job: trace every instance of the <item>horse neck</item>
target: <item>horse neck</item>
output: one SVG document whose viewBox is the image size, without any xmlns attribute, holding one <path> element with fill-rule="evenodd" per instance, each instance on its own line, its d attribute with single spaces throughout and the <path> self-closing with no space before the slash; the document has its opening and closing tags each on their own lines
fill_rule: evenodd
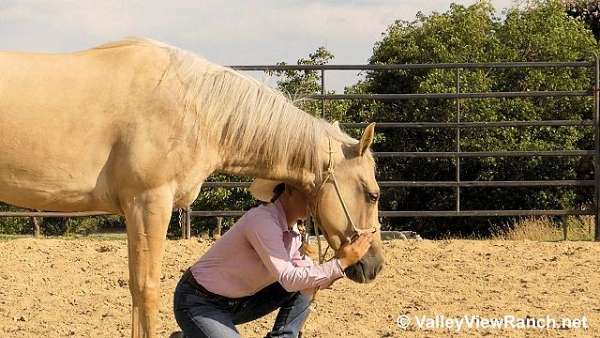
<svg viewBox="0 0 600 338">
<path fill-rule="evenodd" d="M 219 171 L 229 174 L 262 178 L 280 181 L 285 181 L 309 189 L 314 186 L 315 181 L 320 177 L 320 172 L 310 167 L 309 163 L 303 167 L 297 167 L 291 166 L 288 158 L 282 156 L 278 157 L 270 153 L 261 152 L 258 148 L 251 148 L 245 152 L 241 152 L 236 149 L 225 149 L 221 151 L 222 155 L 222 165 Z M 314 144 L 303 144 L 301 149 L 288 149 L 288 154 L 299 154 L 303 152 L 306 146 L 311 148 L 310 153 L 319 157 L 315 160 L 319 163 L 319 170 L 324 166 L 327 161 L 325 148 L 328 147 L 326 132 L 324 130 L 315 137 Z M 293 126 L 288 130 L 297 130 Z"/>
<path fill-rule="evenodd" d="M 259 159 L 255 159 L 255 162 L 241 161 L 228 161 L 219 171 L 227 174 L 262 178 L 267 179 L 288 182 L 300 186 L 310 186 L 315 180 L 315 174 L 307 170 L 292 169 L 284 165 L 271 166 L 267 165 Z"/>
<path fill-rule="evenodd" d="M 181 94 L 181 104 L 186 112 L 186 118 L 191 119 L 190 135 L 195 137 L 197 149 L 210 148 L 218 153 L 216 170 L 226 173 L 303 183 L 312 182 L 320 168 L 321 151 L 314 151 L 320 144 L 324 134 L 330 130 L 330 125 L 298 109 L 281 94 L 246 76 L 219 66 L 213 65 L 204 60 L 187 53 L 175 50 L 172 56 L 174 60 L 172 68 L 176 76 L 172 77 L 176 92 Z"/>
</svg>

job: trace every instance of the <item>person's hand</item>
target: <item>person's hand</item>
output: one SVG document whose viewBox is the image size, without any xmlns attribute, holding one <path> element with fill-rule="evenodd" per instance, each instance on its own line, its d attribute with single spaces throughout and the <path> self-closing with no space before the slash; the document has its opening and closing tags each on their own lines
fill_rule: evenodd
<svg viewBox="0 0 600 338">
<path fill-rule="evenodd" d="M 340 249 L 339 260 L 342 270 L 344 270 L 348 267 L 352 265 L 357 263 L 366 253 L 369 249 L 373 239 L 374 234 L 369 232 L 361 234 L 354 242 L 344 244 Z"/>
</svg>

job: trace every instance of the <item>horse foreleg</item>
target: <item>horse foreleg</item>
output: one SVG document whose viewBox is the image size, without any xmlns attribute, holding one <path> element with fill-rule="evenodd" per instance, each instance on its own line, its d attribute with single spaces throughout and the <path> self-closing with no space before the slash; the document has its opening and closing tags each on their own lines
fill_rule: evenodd
<svg viewBox="0 0 600 338">
<path fill-rule="evenodd" d="M 123 207 L 127 225 L 129 272 L 129 286 L 132 298 L 132 338 L 157 338 L 158 312 L 160 304 L 160 286 L 161 264 L 166 233 L 172 210 L 173 204 L 172 192 L 165 188 L 145 192 L 129 196 L 125 200 Z"/>
</svg>

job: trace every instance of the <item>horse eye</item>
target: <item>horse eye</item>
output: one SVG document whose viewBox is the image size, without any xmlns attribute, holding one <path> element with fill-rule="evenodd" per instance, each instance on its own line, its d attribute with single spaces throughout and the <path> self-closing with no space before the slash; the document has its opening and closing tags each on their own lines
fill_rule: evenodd
<svg viewBox="0 0 600 338">
<path fill-rule="evenodd" d="M 368 193 L 368 198 L 371 203 L 374 203 L 378 201 L 379 197 L 379 193 Z"/>
</svg>

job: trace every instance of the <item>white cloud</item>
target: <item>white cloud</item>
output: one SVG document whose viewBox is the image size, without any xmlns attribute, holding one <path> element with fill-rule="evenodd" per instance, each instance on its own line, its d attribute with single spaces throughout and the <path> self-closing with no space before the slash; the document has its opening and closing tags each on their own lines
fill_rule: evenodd
<svg viewBox="0 0 600 338">
<path fill-rule="evenodd" d="M 443 11 L 449 7 L 450 2 L 437 0 L 429 1 L 356 0 L 304 1 L 282 0 L 247 1 L 240 0 L 220 1 L 215 0 L 195 1 L 191 0 L 177 1 L 152 0 L 142 1 L 105 0 L 101 1 L 83 0 L 44 1 L 40 0 L 0 0 L 0 49 L 59 52 L 83 49 L 108 41 L 134 35 L 151 37 L 198 53 L 217 63 L 228 64 L 267 64 L 281 61 L 292 62 L 324 45 L 334 53 L 337 63 L 365 63 L 372 52 L 373 43 L 380 38 L 382 32 L 397 19 L 412 20 L 417 11 L 430 12 L 434 10 Z M 510 0 L 493 1 L 497 8 L 510 6 Z M 474 2 L 461 0 L 456 2 L 467 4 Z"/>
</svg>

